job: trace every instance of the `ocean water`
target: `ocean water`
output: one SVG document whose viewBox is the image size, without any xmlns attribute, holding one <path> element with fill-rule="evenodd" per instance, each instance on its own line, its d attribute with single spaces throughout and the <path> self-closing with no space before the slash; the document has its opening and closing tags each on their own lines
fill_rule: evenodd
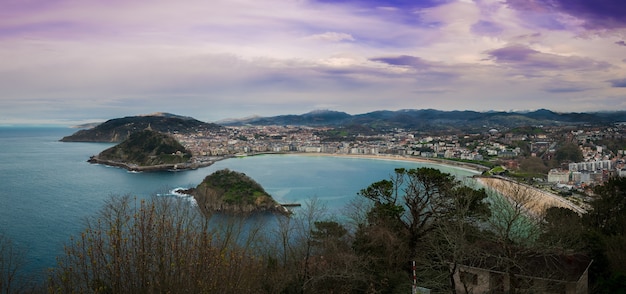
<svg viewBox="0 0 626 294">
<path fill-rule="evenodd" d="M 42 276 L 47 268 L 55 266 L 55 257 L 63 253 L 63 245 L 71 236 L 80 233 L 85 218 L 96 213 L 111 195 L 132 195 L 142 199 L 157 194 L 175 196 L 171 192 L 178 188 L 195 187 L 206 176 L 217 170 L 226 168 L 247 174 L 259 183 L 280 203 L 302 203 L 311 198 L 317 198 L 332 212 L 339 213 L 351 199 L 357 197 L 357 192 L 374 182 L 389 178 L 395 168 L 401 167 L 408 168 L 427 166 L 437 167 L 460 178 L 476 174 L 469 170 L 411 162 L 384 160 L 292 155 L 266 155 L 237 158 L 220 161 L 209 167 L 189 171 L 132 173 L 122 169 L 86 163 L 88 157 L 114 145 L 105 143 L 65 143 L 57 140 L 77 130 L 68 128 L 0 127 L 0 232 L 10 237 L 17 246 L 26 250 L 28 261 L 27 270 L 37 276 Z M 181 197 L 181 201 L 188 201 L 193 205 L 189 198 Z"/>
</svg>

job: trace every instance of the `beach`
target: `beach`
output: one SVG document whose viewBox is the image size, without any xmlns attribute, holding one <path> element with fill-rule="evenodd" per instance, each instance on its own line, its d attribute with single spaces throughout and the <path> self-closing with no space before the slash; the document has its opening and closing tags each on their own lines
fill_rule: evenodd
<svg viewBox="0 0 626 294">
<path fill-rule="evenodd" d="M 491 188 L 507 198 L 509 200 L 521 204 L 530 213 L 536 216 L 543 216 L 548 208 L 553 207 L 560 207 L 569 209 L 581 214 L 586 213 L 586 211 L 564 198 L 549 192 L 524 184 L 508 179 L 500 177 L 476 177 L 477 181 L 481 183 L 483 186 Z"/>
<path fill-rule="evenodd" d="M 537 216 L 543 216 L 548 208 L 553 207 L 560 207 L 569 209 L 580 214 L 586 213 L 585 210 L 564 198 L 555 194 L 509 179 L 501 177 L 487 177 L 477 176 L 475 178 L 480 184 L 501 194 L 511 201 L 520 203 L 528 213 Z M 451 166 L 457 168 L 461 168 L 481 173 L 488 168 L 475 164 L 446 160 L 417 157 L 413 157 L 398 155 L 372 155 L 324 153 L 297 153 L 298 155 L 317 156 L 329 156 L 355 158 L 363 158 L 381 160 L 391 160 L 434 164 Z"/>
<path fill-rule="evenodd" d="M 489 168 L 476 164 L 448 160 L 401 155 L 381 154 L 377 155 L 373 154 L 353 154 L 331 153 L 297 153 L 292 153 L 290 154 L 309 156 L 322 156 L 339 157 L 365 159 L 385 160 L 389 160 L 409 162 L 427 163 L 430 164 L 445 165 L 457 168 L 460 168 L 480 173 L 481 173 Z"/>
</svg>

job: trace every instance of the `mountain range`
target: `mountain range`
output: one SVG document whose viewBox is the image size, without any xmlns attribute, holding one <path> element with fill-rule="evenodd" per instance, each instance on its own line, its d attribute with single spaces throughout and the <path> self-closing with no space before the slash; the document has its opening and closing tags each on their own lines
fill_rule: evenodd
<svg viewBox="0 0 626 294">
<path fill-rule="evenodd" d="M 491 111 L 487 112 L 467 111 L 445 111 L 430 109 L 405 109 L 407 110 L 390 111 L 382 110 L 362 114 L 352 115 L 342 112 L 327 110 L 314 111 L 300 115 L 282 115 L 270 117 L 255 117 L 236 120 L 228 120 L 215 122 L 218 124 L 226 126 L 255 125 L 292 125 L 346 127 L 355 125 L 366 126 L 375 130 L 380 130 L 392 128 L 441 130 L 461 130 L 486 127 L 494 128 L 503 127 L 512 127 L 532 125 L 555 125 L 608 124 L 622 122 L 626 122 L 626 111 L 577 113 L 559 113 L 544 109 L 526 112 L 511 112 Z"/>
<path fill-rule="evenodd" d="M 160 113 L 112 119 L 88 129 L 82 129 L 71 135 L 60 139 L 67 142 L 122 142 L 131 134 L 144 129 L 150 129 L 164 133 L 175 133 L 188 134 L 204 131 L 219 131 L 225 126 L 239 126 L 250 125 L 254 126 L 273 125 L 318 126 L 326 126 L 338 129 L 344 129 L 361 134 L 372 133 L 399 128 L 416 131 L 459 132 L 465 132 L 481 130 L 485 128 L 511 128 L 527 126 L 603 125 L 626 122 L 626 111 L 574 113 L 561 113 L 543 109 L 525 112 L 513 112 L 491 111 L 487 112 L 467 111 L 445 111 L 430 109 L 409 109 L 394 111 L 383 110 L 354 115 L 343 112 L 328 110 L 318 110 L 299 115 L 282 115 L 270 117 L 253 117 L 224 120 L 213 123 L 202 122 L 191 117 L 183 116 L 167 113 Z"/>
</svg>

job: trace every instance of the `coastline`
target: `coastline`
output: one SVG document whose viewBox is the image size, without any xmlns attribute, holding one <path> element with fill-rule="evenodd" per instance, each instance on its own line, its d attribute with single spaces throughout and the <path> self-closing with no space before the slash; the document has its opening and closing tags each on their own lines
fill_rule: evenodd
<svg viewBox="0 0 626 294">
<path fill-rule="evenodd" d="M 352 158 L 361 159 L 384 160 L 411 162 L 424 163 L 448 166 L 467 170 L 479 173 L 490 169 L 486 167 L 476 164 L 437 159 L 420 157 L 414 157 L 399 155 L 381 154 L 377 155 L 369 154 L 351 154 L 329 153 L 307 153 L 293 152 L 291 153 L 282 153 L 285 154 L 290 154 L 302 156 L 316 156 L 333 157 Z M 275 155 L 280 153 L 271 153 Z"/>
<path fill-rule="evenodd" d="M 530 213 L 535 216 L 543 216 L 548 208 L 553 207 L 560 207 L 569 209 L 579 214 L 587 213 L 584 209 L 565 199 L 555 194 L 521 183 L 506 178 L 490 176 L 492 177 L 474 177 L 478 182 L 484 186 L 494 190 L 505 197 L 510 201 L 520 204 Z"/>
<path fill-rule="evenodd" d="M 484 171 L 489 169 L 481 165 L 446 160 L 398 155 L 379 155 L 323 153 L 295 153 L 283 153 L 304 156 L 314 156 L 337 157 L 378 160 L 387 160 L 424 163 L 448 166 L 467 170 L 478 173 L 474 178 L 478 183 L 486 188 L 492 189 L 505 197 L 510 201 L 520 201 L 519 197 L 513 194 L 525 194 L 524 200 L 529 202 L 523 205 L 527 211 L 536 216 L 540 216 L 545 214 L 545 210 L 551 207 L 561 207 L 569 209 L 579 214 L 583 214 L 587 211 L 580 207 L 558 195 L 509 179 L 500 177 L 492 177 L 479 176 Z"/>
<path fill-rule="evenodd" d="M 200 162 L 192 163 L 166 164 L 147 166 L 141 166 L 134 164 L 130 164 L 123 162 L 114 161 L 101 159 L 96 156 L 91 156 L 87 162 L 94 164 L 101 164 L 110 166 L 123 168 L 129 171 L 136 172 L 164 171 L 177 171 L 192 170 L 212 165 L 215 161 Z"/>
<path fill-rule="evenodd" d="M 567 200 L 559 196 L 513 180 L 500 177 L 484 177 L 479 175 L 484 171 L 488 170 L 487 167 L 476 164 L 437 159 L 399 155 L 381 154 L 377 155 L 371 154 L 312 153 L 302 152 L 264 152 L 262 153 L 255 153 L 245 154 L 245 156 L 276 155 L 290 155 L 314 157 L 330 157 L 396 161 L 422 163 L 447 166 L 477 173 L 474 177 L 479 184 L 485 187 L 493 190 L 504 196 L 510 201 L 516 201 L 516 195 L 521 193 L 527 195 L 525 199 L 528 203 L 524 204 L 525 208 L 529 213 L 539 216 L 544 214 L 546 209 L 550 207 L 561 207 L 570 209 L 580 214 L 586 213 L 586 211 Z M 239 157 L 237 156 L 229 156 L 217 157 L 213 160 L 193 163 L 169 164 L 150 166 L 140 166 L 119 162 L 99 159 L 97 156 L 93 156 L 87 161 L 96 164 L 101 164 L 123 168 L 132 171 L 140 172 L 147 171 L 177 171 L 192 170 L 204 167 L 208 167 L 217 161 Z"/>
</svg>

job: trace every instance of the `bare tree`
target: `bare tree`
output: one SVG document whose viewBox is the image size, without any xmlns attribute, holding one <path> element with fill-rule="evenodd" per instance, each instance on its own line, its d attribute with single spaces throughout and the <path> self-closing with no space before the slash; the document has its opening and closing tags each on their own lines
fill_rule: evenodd
<svg viewBox="0 0 626 294">
<path fill-rule="evenodd" d="M 126 196 L 111 198 L 98 215 L 87 220 L 84 231 L 78 236 L 72 238 L 65 248 L 65 254 L 59 258 L 58 266 L 51 274 L 50 279 L 49 292 L 142 293 L 187 291 L 192 292 L 209 292 L 230 293 L 253 292 L 262 279 L 262 260 L 237 247 L 225 250 L 224 241 L 218 239 L 218 234 L 210 228 L 208 220 L 202 216 L 198 209 L 175 199 L 158 197 L 147 200 L 139 200 Z"/>
<path fill-rule="evenodd" d="M 23 272 L 27 262 L 25 250 L 17 247 L 10 238 L 1 233 L 0 234 L 0 293 L 17 293 L 27 290 L 29 282 L 26 279 L 25 273 Z"/>
</svg>

